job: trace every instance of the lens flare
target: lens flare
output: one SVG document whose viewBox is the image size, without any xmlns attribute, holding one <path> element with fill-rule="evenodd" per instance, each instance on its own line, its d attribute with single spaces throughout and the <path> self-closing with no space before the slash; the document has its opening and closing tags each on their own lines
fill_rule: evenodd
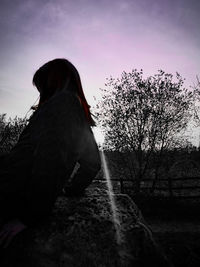
<svg viewBox="0 0 200 267">
<path fill-rule="evenodd" d="M 118 245 L 120 245 L 122 242 L 121 234 L 120 229 L 120 221 L 117 213 L 117 209 L 114 197 L 113 189 L 109 172 L 108 166 L 107 164 L 105 155 L 103 151 L 101 151 L 101 159 L 103 167 L 104 173 L 106 180 L 108 189 L 108 193 L 111 207 L 112 211 L 112 213 L 113 221 L 116 233 L 116 240 Z"/>
<path fill-rule="evenodd" d="M 103 145 L 104 141 L 104 136 L 101 129 L 98 127 L 94 127 L 92 130 L 95 137 L 95 139 L 97 143 L 100 147 Z"/>
</svg>

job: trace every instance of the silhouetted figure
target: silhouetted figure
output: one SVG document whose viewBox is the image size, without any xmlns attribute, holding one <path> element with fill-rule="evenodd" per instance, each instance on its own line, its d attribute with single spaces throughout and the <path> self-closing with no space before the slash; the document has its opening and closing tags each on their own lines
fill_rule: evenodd
<svg viewBox="0 0 200 267">
<path fill-rule="evenodd" d="M 3 158 L 3 164 L 0 164 L 0 223 L 4 225 L 0 232 L 0 243 L 5 242 L 9 243 L 13 236 L 9 232 L 13 231 L 16 233 L 24 229 L 28 225 L 34 224 L 48 215 L 51 211 L 57 197 L 63 192 L 63 187 L 66 196 L 72 196 L 81 195 L 96 175 L 100 168 L 100 158 L 98 148 L 93 135 L 91 128 L 94 124 L 88 105 L 83 92 L 80 78 L 77 70 L 70 62 L 65 59 L 55 59 L 45 64 L 37 70 L 33 78 L 33 83 L 37 88 L 40 93 L 40 98 L 39 103 L 30 119 L 28 124 L 20 136 L 18 142 L 8 155 Z M 70 177 L 77 162 L 79 163 L 80 167 L 71 180 Z"/>
</svg>

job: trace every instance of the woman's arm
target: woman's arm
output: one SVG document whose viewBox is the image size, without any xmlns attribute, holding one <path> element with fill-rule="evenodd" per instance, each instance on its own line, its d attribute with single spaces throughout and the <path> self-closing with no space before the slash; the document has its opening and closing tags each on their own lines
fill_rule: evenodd
<svg viewBox="0 0 200 267">
<path fill-rule="evenodd" d="M 99 151 L 93 134 L 90 128 L 86 127 L 84 134 L 83 142 L 80 145 L 83 147 L 80 147 L 80 158 L 77 160 L 80 165 L 77 171 L 72 179 L 70 183 L 69 183 L 65 186 L 64 191 L 66 196 L 73 196 L 80 195 L 84 192 L 85 188 L 89 186 L 99 171 L 101 167 L 101 163 Z"/>
<path fill-rule="evenodd" d="M 6 153 L 2 153 L 4 154 L 0 154 L 0 169 L 3 168 L 4 164 L 5 164 L 5 160 L 8 154 Z"/>
</svg>

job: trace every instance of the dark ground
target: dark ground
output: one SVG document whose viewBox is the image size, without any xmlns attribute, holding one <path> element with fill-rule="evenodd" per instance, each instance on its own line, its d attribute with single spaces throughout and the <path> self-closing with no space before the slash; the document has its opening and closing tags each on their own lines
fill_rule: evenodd
<svg viewBox="0 0 200 267">
<path fill-rule="evenodd" d="M 146 221 L 149 225 L 154 233 L 154 237 L 157 241 L 162 247 L 164 251 L 175 267 L 189 267 L 200 266 L 200 200 L 194 200 L 188 199 L 184 200 L 154 199 L 143 199 L 139 198 L 134 200 L 138 206 L 141 210 Z"/>
</svg>

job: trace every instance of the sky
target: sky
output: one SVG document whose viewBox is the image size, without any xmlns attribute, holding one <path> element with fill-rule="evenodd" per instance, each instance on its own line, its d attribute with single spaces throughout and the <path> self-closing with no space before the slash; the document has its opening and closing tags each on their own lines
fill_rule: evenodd
<svg viewBox="0 0 200 267">
<path fill-rule="evenodd" d="M 200 25 L 200 0 L 99 0 L 15 0 L 11 1 L 0 0 L 1 5 L 0 14 L 0 113 L 7 113 L 7 117 L 14 116 L 24 117 L 30 107 L 38 97 L 38 93 L 32 84 L 32 78 L 35 72 L 40 66 L 48 61 L 59 57 L 68 59 L 75 65 L 80 74 L 87 100 L 92 107 L 95 103 L 93 97 L 100 98 L 100 88 L 103 88 L 107 77 L 119 77 L 123 70 L 130 71 L 134 69 L 143 69 L 146 76 L 153 75 L 160 69 L 173 74 L 177 71 L 185 78 L 185 86 L 189 87 L 196 82 L 196 75 L 200 75 L 200 35 L 199 31 Z"/>
</svg>

